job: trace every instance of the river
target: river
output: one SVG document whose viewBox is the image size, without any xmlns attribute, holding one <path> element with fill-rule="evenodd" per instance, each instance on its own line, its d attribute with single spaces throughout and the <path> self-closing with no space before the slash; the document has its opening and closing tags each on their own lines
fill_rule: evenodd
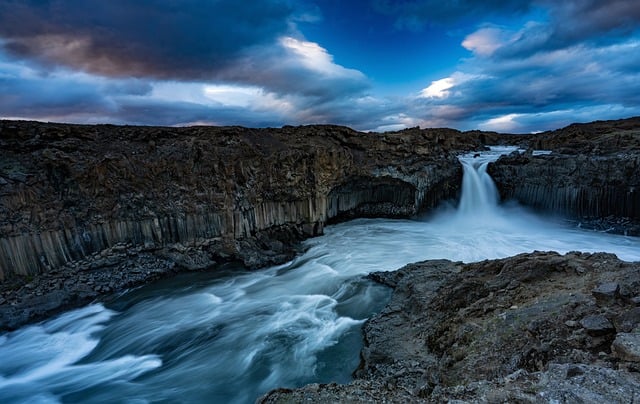
<svg viewBox="0 0 640 404">
<path fill-rule="evenodd" d="M 465 171 L 461 200 L 457 207 L 445 205 L 428 216 L 414 220 L 360 219 L 327 227 L 324 235 L 304 242 L 306 252 L 285 265 L 250 272 L 230 265 L 213 273 L 186 274 L 127 292 L 102 304 L 96 304 L 68 312 L 44 322 L 0 335 L 0 403 L 94 402 L 127 403 L 166 402 L 249 403 L 268 390 L 278 387 L 293 387 L 315 382 L 348 382 L 358 364 L 362 338 L 360 329 L 366 319 L 382 308 L 390 295 L 389 290 L 364 278 L 369 272 L 393 270 L 415 261 L 444 258 L 466 262 L 505 257 L 535 250 L 614 252 L 623 260 L 640 261 L 640 239 L 582 230 L 565 220 L 537 215 L 515 204 L 499 204 L 495 187 L 486 173 L 486 164 L 508 149 L 496 149 L 477 158 L 470 155 L 461 158 Z"/>
</svg>

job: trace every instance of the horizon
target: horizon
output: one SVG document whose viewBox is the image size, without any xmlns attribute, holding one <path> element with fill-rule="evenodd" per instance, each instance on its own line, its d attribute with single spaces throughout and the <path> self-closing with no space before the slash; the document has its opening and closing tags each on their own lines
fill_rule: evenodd
<svg viewBox="0 0 640 404">
<path fill-rule="evenodd" d="M 600 123 L 627 121 L 627 120 L 640 119 L 640 116 L 631 116 L 617 119 L 607 120 L 597 120 L 581 122 L 572 122 L 564 126 L 550 129 L 543 131 L 525 133 L 519 132 L 504 132 L 485 130 L 474 128 L 463 130 L 450 127 L 420 127 L 418 126 L 378 132 L 374 131 L 363 131 L 344 125 L 326 123 L 320 124 L 314 123 L 294 125 L 286 124 L 279 126 L 246 126 L 230 124 L 231 125 L 210 125 L 204 124 L 182 125 L 165 125 L 143 124 L 128 124 L 98 123 L 82 123 L 51 121 L 46 121 L 23 119 L 7 119 L 0 117 L 0 123 L 32 123 L 44 125 L 67 125 L 90 126 L 123 126 L 146 128 L 209 128 L 240 128 L 261 130 L 276 129 L 283 129 L 289 127 L 297 128 L 301 127 L 328 126 L 335 126 L 344 128 L 365 134 L 390 134 L 399 133 L 403 131 L 416 129 L 421 130 L 455 130 L 461 133 L 477 132 L 494 133 L 501 135 L 510 135 L 519 136 L 540 135 L 551 132 L 560 131 L 574 125 L 588 125 Z"/>
<path fill-rule="evenodd" d="M 415 127 L 489 131 L 524 134 L 559 129 L 574 123 L 623 119 L 640 116 L 640 9 L 633 0 L 602 2 L 573 0 L 559 4 L 545 0 L 512 0 L 505 2 L 410 0 L 402 1 L 362 0 L 345 3 L 335 0 L 263 0 L 241 8 L 229 0 L 194 0 L 179 6 L 167 0 L 145 0 L 133 3 L 120 0 L 89 6 L 83 0 L 0 0 L 0 119 L 66 123 L 156 126 L 241 126 L 255 128 L 326 124 L 345 126 L 361 132 L 386 132 Z"/>
</svg>

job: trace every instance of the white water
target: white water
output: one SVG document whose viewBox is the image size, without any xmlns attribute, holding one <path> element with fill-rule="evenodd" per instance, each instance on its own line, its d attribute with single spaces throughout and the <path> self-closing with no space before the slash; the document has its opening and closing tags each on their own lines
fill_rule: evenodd
<svg viewBox="0 0 640 404">
<path fill-rule="evenodd" d="M 445 207 L 425 220 L 357 220 L 327 228 L 324 236 L 307 240 L 307 252 L 289 264 L 251 273 L 231 268 L 228 273 L 186 275 L 143 288 L 125 295 L 107 305 L 94 305 L 69 312 L 51 320 L 0 336 L 0 402 L 250 402 L 269 389 L 281 386 L 296 386 L 312 382 L 347 381 L 357 365 L 361 339 L 360 328 L 364 320 L 382 307 L 389 295 L 388 289 L 361 278 L 364 274 L 374 271 L 396 269 L 407 263 L 427 259 L 445 258 L 468 262 L 537 250 L 614 252 L 624 260 L 640 260 L 640 239 L 586 231 L 566 226 L 562 222 L 535 215 L 516 205 L 497 205 L 497 195 L 486 173 L 486 161 L 508 150 L 498 150 L 475 158 L 467 155 L 461 159 L 466 172 L 459 208 Z"/>
</svg>

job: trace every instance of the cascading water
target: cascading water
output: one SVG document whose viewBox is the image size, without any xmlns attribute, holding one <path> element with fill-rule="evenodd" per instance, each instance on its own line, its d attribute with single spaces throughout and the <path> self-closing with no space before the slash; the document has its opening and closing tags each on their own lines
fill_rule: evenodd
<svg viewBox="0 0 640 404">
<path fill-rule="evenodd" d="M 486 214 L 494 211 L 499 201 L 498 191 L 491 177 L 487 172 L 488 163 L 495 161 L 501 155 L 507 152 L 516 150 L 516 147 L 493 147 L 489 153 L 474 153 L 462 156 L 459 159 L 463 167 L 463 180 L 460 201 L 458 207 L 460 214 L 465 215 L 473 213 L 480 214 Z"/>
<path fill-rule="evenodd" d="M 293 387 L 312 382 L 347 382 L 358 363 L 361 338 L 360 328 L 365 319 L 381 308 L 389 295 L 389 290 L 364 279 L 363 275 L 373 271 L 394 270 L 409 262 L 444 258 L 468 262 L 509 256 L 533 250 L 555 250 L 563 253 L 572 250 L 613 252 L 625 260 L 640 260 L 640 239 L 585 231 L 535 215 L 516 205 L 499 205 L 487 178 L 485 161 L 510 150 L 495 149 L 490 152 L 460 157 L 466 173 L 459 208 L 443 208 L 424 221 L 412 220 L 362 219 L 327 227 L 325 235 L 305 242 L 306 252 L 288 264 L 254 272 L 237 269 L 209 274 L 187 274 L 130 292 L 105 305 L 94 305 L 66 313 L 45 322 L 0 335 L 0 403 L 46 402 L 253 402 L 261 394 L 275 387 Z"/>
</svg>

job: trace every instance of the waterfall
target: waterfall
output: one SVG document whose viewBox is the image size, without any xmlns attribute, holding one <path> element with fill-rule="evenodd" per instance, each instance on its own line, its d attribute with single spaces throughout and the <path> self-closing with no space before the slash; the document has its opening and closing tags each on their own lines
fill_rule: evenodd
<svg viewBox="0 0 640 404">
<path fill-rule="evenodd" d="M 516 147 L 501 147 L 495 146 L 490 148 L 490 151 L 479 153 L 473 153 L 460 156 L 459 159 L 463 167 L 463 176 L 461 196 L 458 208 L 458 214 L 463 216 L 482 215 L 494 213 L 499 201 L 499 196 L 498 191 L 492 178 L 487 172 L 488 164 L 496 160 L 502 155 L 516 150 Z"/>
</svg>

